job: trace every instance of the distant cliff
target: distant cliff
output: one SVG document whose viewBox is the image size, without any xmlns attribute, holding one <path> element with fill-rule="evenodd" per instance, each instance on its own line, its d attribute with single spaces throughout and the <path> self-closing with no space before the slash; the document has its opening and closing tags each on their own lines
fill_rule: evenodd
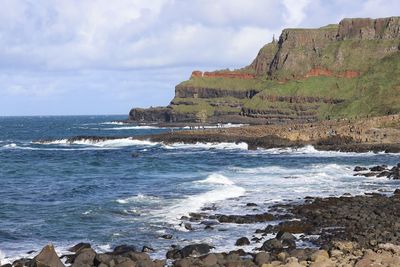
<svg viewBox="0 0 400 267">
<path fill-rule="evenodd" d="M 366 18 L 344 19 L 338 24 L 332 24 L 316 29 L 284 29 L 278 40 L 274 40 L 262 48 L 249 66 L 234 71 L 226 70 L 211 72 L 193 71 L 190 79 L 179 84 L 175 89 L 175 97 L 167 107 L 144 109 L 131 109 L 129 116 L 130 120 L 144 122 L 231 122 L 262 123 L 307 122 L 330 118 L 393 114 L 400 112 L 400 17 L 388 17 L 390 18 L 370 19 Z"/>
</svg>

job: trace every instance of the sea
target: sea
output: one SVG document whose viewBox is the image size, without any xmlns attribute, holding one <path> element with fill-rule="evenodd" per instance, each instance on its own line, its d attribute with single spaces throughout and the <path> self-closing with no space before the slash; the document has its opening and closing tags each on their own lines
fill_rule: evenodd
<svg viewBox="0 0 400 267">
<path fill-rule="evenodd" d="M 390 194 L 399 186 L 399 182 L 385 178 L 353 176 L 355 165 L 370 166 L 379 164 L 396 165 L 399 161 L 399 154 L 326 152 L 317 150 L 312 147 L 248 150 L 245 143 L 230 143 L 166 144 L 134 139 L 135 136 L 182 130 L 189 128 L 161 128 L 151 125 L 126 124 L 119 121 L 127 118 L 123 116 L 60 116 L 0 117 L 0 263 L 10 262 L 19 257 L 31 257 L 47 244 L 52 243 L 59 254 L 67 253 L 69 247 L 80 242 L 89 242 L 98 251 L 108 251 L 121 244 L 135 245 L 139 250 L 143 246 L 154 248 L 153 257 L 162 259 L 171 245 L 184 246 L 188 244 L 204 242 L 214 246 L 216 251 L 233 251 L 236 239 L 243 236 L 252 237 L 256 229 L 265 227 L 266 223 L 242 225 L 230 224 L 215 225 L 212 230 L 206 230 L 204 223 L 192 222 L 193 230 L 189 231 L 181 223 L 180 218 L 192 212 L 203 212 L 209 214 L 249 214 L 264 213 L 273 205 L 283 203 L 301 203 L 306 196 L 322 197 L 327 196 L 340 196 L 346 193 L 353 195 L 375 192 Z M 116 136 L 120 138 L 104 141 L 83 139 L 70 143 L 67 138 L 76 136 Z M 261 244 L 253 243 L 243 249 L 250 251 Z M 172 239 L 160 238 L 165 234 L 172 235 Z M 258 206 L 248 207 L 246 203 L 254 203 Z M 233 127 L 240 126 L 229 124 L 222 127 Z"/>
</svg>

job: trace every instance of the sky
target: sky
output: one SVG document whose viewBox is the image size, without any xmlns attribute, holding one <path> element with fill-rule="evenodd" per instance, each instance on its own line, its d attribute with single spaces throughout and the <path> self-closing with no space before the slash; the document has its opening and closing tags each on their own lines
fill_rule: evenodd
<svg viewBox="0 0 400 267">
<path fill-rule="evenodd" d="M 27 115 L 127 114 L 132 107 L 143 107 L 167 105 L 173 97 L 175 85 L 189 78 L 192 70 L 236 69 L 250 64 L 262 46 L 271 41 L 274 34 L 277 38 L 284 27 L 318 27 L 337 22 L 346 17 L 369 17 L 374 18 L 400 15 L 400 3 L 396 0 L 229 0 L 13 0 L 0 0 L 0 116 Z"/>
</svg>

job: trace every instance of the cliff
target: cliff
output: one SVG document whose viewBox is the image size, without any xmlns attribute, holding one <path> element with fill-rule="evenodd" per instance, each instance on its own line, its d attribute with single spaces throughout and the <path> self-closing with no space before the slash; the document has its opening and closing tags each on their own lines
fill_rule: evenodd
<svg viewBox="0 0 400 267">
<path fill-rule="evenodd" d="M 211 72 L 194 71 L 189 79 L 176 86 L 174 98 L 167 108 L 131 109 L 129 120 L 148 122 L 233 122 L 260 123 L 311 122 L 319 119 L 393 114 L 400 112 L 400 16 L 376 19 L 362 18 L 344 19 L 339 23 L 315 29 L 284 29 L 278 40 L 265 45 L 250 65 L 234 71 L 226 70 Z"/>
</svg>

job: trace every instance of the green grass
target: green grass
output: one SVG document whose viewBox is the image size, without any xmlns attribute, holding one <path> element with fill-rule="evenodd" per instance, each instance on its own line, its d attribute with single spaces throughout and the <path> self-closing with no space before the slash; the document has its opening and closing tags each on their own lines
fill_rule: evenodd
<svg viewBox="0 0 400 267">
<path fill-rule="evenodd" d="M 259 79 L 247 79 L 225 78 L 213 78 L 195 77 L 183 82 L 178 85 L 178 87 L 197 87 L 212 88 L 232 90 L 240 90 L 240 91 L 253 89 L 257 90 L 261 90 L 265 89 L 268 84 L 265 80 Z"/>
<path fill-rule="evenodd" d="M 400 52 L 399 52 L 382 60 L 368 71 L 358 80 L 356 89 L 354 87 L 354 96 L 342 105 L 332 108 L 331 113 L 337 117 L 351 117 L 371 115 L 383 115 L 400 113 Z"/>
</svg>

